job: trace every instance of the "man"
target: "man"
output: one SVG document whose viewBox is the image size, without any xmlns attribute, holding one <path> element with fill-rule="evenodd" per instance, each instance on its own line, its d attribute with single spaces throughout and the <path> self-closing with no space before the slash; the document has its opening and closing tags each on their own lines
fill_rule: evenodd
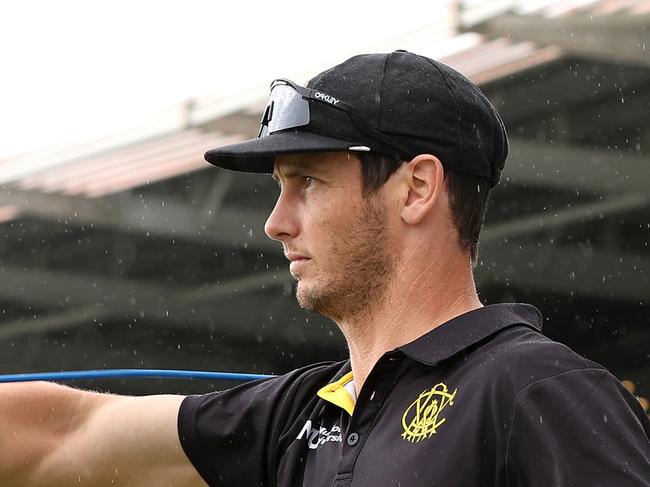
<svg viewBox="0 0 650 487">
<path fill-rule="evenodd" d="M 258 139 L 207 152 L 207 161 L 229 169 L 272 173 L 282 190 L 264 230 L 282 244 L 296 282 L 299 305 L 334 319 L 344 333 L 350 349 L 350 361 L 309 365 L 284 376 L 202 396 L 129 398 L 84 392 L 49 384 L 4 386 L 0 388 L 1 466 L 2 485 L 257 486 L 650 486 L 650 422 L 637 402 L 608 371 L 540 335 L 541 315 L 533 306 L 520 304 L 481 305 L 471 274 L 489 191 L 497 183 L 507 154 L 507 139 L 500 117 L 479 90 L 462 75 L 435 61 L 403 51 L 357 56 L 313 78 L 306 89 L 286 80 L 274 81 Z"/>
</svg>

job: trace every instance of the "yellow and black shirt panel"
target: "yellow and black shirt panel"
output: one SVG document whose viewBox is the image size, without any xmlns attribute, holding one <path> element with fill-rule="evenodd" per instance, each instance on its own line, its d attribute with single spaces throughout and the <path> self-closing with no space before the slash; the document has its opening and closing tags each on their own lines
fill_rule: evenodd
<svg viewBox="0 0 650 487">
<path fill-rule="evenodd" d="M 351 379 L 349 362 L 313 365 L 276 379 L 239 386 L 231 390 L 185 399 L 179 417 L 179 431 L 185 452 L 210 485 L 265 486 L 449 486 L 462 487 L 526 485 L 532 487 L 555 485 L 650 486 L 650 423 L 638 404 L 605 369 L 541 335 L 537 329 L 542 320 L 539 312 L 529 305 L 492 305 L 456 318 L 414 342 L 384 355 L 372 370 L 352 409 L 339 393 Z"/>
</svg>

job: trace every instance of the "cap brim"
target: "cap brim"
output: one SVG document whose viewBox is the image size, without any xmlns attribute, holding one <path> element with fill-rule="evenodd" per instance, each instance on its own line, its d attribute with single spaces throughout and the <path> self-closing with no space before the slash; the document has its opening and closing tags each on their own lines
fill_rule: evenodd
<svg viewBox="0 0 650 487">
<path fill-rule="evenodd" d="M 358 144 L 348 141 L 324 136 L 308 132 L 292 130 L 285 132 L 277 132 L 265 137 L 250 140 L 213 149 L 205 153 L 205 160 L 214 165 L 231 170 L 260 173 L 273 173 L 275 156 L 285 154 L 315 152 L 346 151 L 351 147 Z"/>
</svg>

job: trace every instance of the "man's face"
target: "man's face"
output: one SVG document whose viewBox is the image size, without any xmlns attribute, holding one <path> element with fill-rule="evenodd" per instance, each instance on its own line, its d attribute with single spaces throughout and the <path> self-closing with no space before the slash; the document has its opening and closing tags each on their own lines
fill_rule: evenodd
<svg viewBox="0 0 650 487">
<path fill-rule="evenodd" d="M 274 209 L 266 222 L 265 231 L 269 237 L 282 242 L 286 256 L 291 260 L 290 271 L 298 283 L 296 296 L 301 307 L 317 312 L 337 321 L 357 316 L 382 297 L 393 270 L 392 243 L 381 193 L 364 197 L 362 193 L 361 164 L 357 158 L 343 152 L 280 156 L 276 160 L 274 177 L 281 184 L 281 193 Z"/>
</svg>

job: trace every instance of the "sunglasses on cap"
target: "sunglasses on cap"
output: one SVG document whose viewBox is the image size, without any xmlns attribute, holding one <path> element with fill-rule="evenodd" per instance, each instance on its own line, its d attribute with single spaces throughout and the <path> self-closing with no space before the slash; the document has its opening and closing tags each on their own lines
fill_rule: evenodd
<svg viewBox="0 0 650 487">
<path fill-rule="evenodd" d="M 269 100 L 262 117 L 258 138 L 266 137 L 276 132 L 305 126 L 309 124 L 311 119 L 310 102 L 318 103 L 345 113 L 351 120 L 362 137 L 369 145 L 350 146 L 349 150 L 358 151 L 374 151 L 408 160 L 413 156 L 410 152 L 388 137 L 370 126 L 353 106 L 337 98 L 317 90 L 300 86 L 286 79 L 276 79 L 271 83 Z"/>
</svg>

